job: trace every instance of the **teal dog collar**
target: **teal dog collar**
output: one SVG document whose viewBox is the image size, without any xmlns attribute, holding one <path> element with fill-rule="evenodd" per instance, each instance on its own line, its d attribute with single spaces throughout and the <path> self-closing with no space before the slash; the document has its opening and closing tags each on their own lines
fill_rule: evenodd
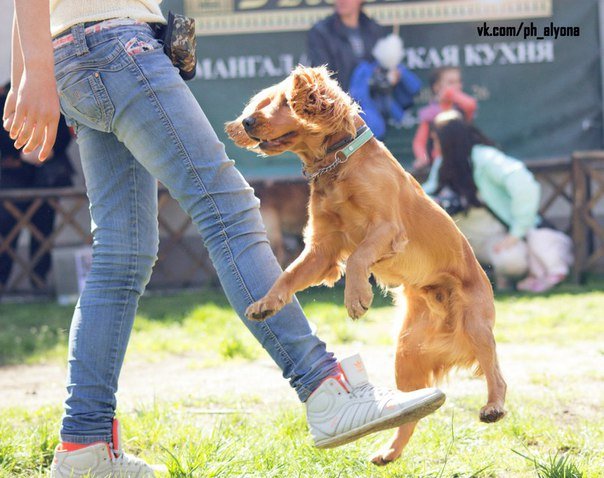
<svg viewBox="0 0 604 478">
<path fill-rule="evenodd" d="M 309 174 L 304 171 L 303 172 L 306 178 L 311 182 L 321 175 L 331 171 L 341 164 L 347 161 L 351 155 L 355 153 L 359 149 L 374 136 L 372 131 L 365 125 L 357 130 L 356 138 L 344 142 L 344 144 L 338 143 L 328 149 L 328 153 L 335 152 L 335 160 L 330 164 L 320 169 L 313 174 Z"/>
</svg>

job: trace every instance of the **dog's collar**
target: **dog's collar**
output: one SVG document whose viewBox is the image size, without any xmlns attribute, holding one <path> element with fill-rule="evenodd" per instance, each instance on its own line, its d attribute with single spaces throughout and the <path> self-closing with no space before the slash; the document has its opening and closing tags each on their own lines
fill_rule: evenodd
<svg viewBox="0 0 604 478">
<path fill-rule="evenodd" d="M 310 174 L 305 170 L 302 171 L 304 175 L 311 183 L 318 177 L 333 170 L 339 165 L 347 161 L 352 154 L 354 153 L 374 136 L 372 131 L 365 124 L 356 130 L 356 136 L 353 138 L 347 138 L 331 146 L 327 150 L 328 154 L 335 152 L 335 158 L 333 162 L 311 174 Z"/>
</svg>

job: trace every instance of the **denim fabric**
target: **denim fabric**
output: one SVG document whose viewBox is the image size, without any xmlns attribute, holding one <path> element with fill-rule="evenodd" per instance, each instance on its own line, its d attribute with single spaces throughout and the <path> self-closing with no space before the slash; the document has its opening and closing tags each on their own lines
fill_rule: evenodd
<svg viewBox="0 0 604 478">
<path fill-rule="evenodd" d="M 313 333 L 298 303 L 289 304 L 280 314 L 264 322 L 250 322 L 242 316 L 247 306 L 265 294 L 281 272 L 268 243 L 259 212 L 259 203 L 252 190 L 230 160 L 199 105 L 152 35 L 151 27 L 135 23 L 86 35 L 82 24 L 71 28 L 76 41 L 55 49 L 55 69 L 62 111 L 76 128 L 90 204 L 94 240 L 92 268 L 74 314 L 70 332 L 67 398 L 61 432 L 62 441 L 85 443 L 111 439 L 111 421 L 114 416 L 118 379 L 139 299 L 150 277 L 158 248 L 157 177 L 190 216 L 200 232 L 230 302 L 245 324 L 282 370 L 303 402 L 322 380 L 333 373 L 337 365 L 333 356 Z"/>
</svg>

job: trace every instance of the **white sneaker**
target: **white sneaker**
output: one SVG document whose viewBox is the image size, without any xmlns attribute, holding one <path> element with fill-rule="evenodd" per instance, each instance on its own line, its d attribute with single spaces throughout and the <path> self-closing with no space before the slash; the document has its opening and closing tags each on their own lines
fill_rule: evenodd
<svg viewBox="0 0 604 478">
<path fill-rule="evenodd" d="M 313 392 L 306 402 L 308 424 L 317 448 L 330 448 L 345 444 L 371 433 L 399 426 L 405 423 L 416 421 L 438 409 L 445 401 L 445 394 L 437 388 L 426 388 L 407 393 L 376 387 L 369 383 L 366 371 L 360 355 L 356 354 L 341 361 L 340 364 L 342 373 L 338 376 L 329 377 Z"/>
<path fill-rule="evenodd" d="M 114 420 L 113 433 L 113 444 L 99 442 L 74 451 L 66 451 L 61 449 L 61 445 L 57 446 L 51 469 L 51 478 L 77 478 L 81 477 L 92 478 L 146 478 L 155 476 L 152 468 L 143 460 L 125 453 L 120 449 L 121 443 L 121 438 L 118 420 Z"/>
</svg>

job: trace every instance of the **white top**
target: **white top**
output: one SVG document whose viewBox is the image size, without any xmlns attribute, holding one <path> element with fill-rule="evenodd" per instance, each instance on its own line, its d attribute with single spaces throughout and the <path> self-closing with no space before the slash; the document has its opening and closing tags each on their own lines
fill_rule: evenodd
<svg viewBox="0 0 604 478">
<path fill-rule="evenodd" d="M 50 0 L 50 23 L 51 33 L 53 37 L 76 24 L 116 18 L 129 18 L 144 22 L 157 23 L 166 23 L 159 6 L 162 0 Z"/>
</svg>

